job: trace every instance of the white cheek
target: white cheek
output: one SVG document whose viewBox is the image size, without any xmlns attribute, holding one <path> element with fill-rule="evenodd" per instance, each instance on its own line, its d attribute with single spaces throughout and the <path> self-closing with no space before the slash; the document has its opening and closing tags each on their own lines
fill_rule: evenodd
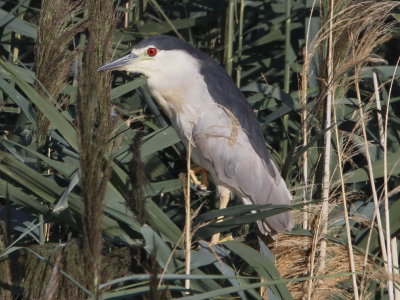
<svg viewBox="0 0 400 300">
<path fill-rule="evenodd" d="M 124 70 L 131 73 L 139 73 L 149 77 L 151 74 L 152 73 L 150 69 L 151 67 L 152 66 L 145 62 L 147 61 L 140 61 L 136 62 L 133 62 L 125 67 Z"/>
</svg>

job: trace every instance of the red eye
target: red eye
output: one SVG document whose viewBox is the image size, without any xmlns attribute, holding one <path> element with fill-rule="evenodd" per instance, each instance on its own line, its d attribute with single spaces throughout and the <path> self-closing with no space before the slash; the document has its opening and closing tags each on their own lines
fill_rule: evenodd
<svg viewBox="0 0 400 300">
<path fill-rule="evenodd" d="M 156 55 L 157 53 L 157 49 L 155 48 L 148 48 L 147 50 L 147 54 L 152 57 Z"/>
</svg>

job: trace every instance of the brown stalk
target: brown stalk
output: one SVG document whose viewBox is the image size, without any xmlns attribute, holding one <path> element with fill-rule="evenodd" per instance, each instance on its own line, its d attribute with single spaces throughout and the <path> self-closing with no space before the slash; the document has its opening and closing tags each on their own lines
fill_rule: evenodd
<svg viewBox="0 0 400 300">
<path fill-rule="evenodd" d="M 111 53 L 113 32 L 116 25 L 116 18 L 112 2 L 107 0 L 87 0 L 89 24 L 88 41 L 83 62 L 79 84 L 79 101 L 77 122 L 79 134 L 81 182 L 82 196 L 84 203 L 84 209 L 83 220 L 85 235 L 86 267 L 89 288 L 93 294 L 95 299 L 99 298 L 98 286 L 100 282 L 101 253 L 102 245 L 102 226 L 101 222 L 103 214 L 102 207 L 108 181 L 111 175 L 112 153 L 113 146 L 112 139 L 112 134 L 116 121 L 112 116 L 112 104 L 110 98 L 110 73 L 100 73 L 96 71 L 98 67 L 111 59 Z"/>
<path fill-rule="evenodd" d="M 0 261 L 0 280 L 3 284 L 3 286 L 7 286 L 11 287 L 13 283 L 12 276 L 12 260 L 8 257 Z M 10 206 L 7 202 L 7 211 L 6 216 L 7 222 L 0 222 L 0 251 L 2 251 L 8 246 L 9 242 L 9 236 L 8 232 L 9 232 L 8 224 L 10 224 L 9 218 L 10 218 L 8 211 Z M 11 291 L 5 287 L 0 290 L 0 297 L 6 300 L 10 300 L 14 298 Z"/>
<path fill-rule="evenodd" d="M 143 131 L 137 131 L 130 148 L 132 154 L 132 158 L 129 164 L 129 169 L 128 174 L 129 178 L 128 187 L 127 204 L 130 209 L 134 214 L 141 225 L 145 223 L 146 218 L 145 201 L 144 188 L 149 182 L 149 181 L 145 173 L 145 163 L 141 160 L 140 143 L 142 138 L 144 134 Z"/>
<path fill-rule="evenodd" d="M 325 270 L 326 262 L 327 242 L 325 236 L 327 235 L 328 227 L 329 198 L 330 194 L 330 182 L 331 172 L 330 168 L 331 160 L 331 137 L 332 133 L 330 127 L 331 127 L 332 107 L 336 94 L 336 87 L 333 82 L 334 62 L 334 54 L 333 33 L 333 18 L 335 7 L 334 0 L 330 0 L 329 17 L 328 49 L 328 56 L 326 60 L 327 72 L 327 82 L 331 82 L 333 83 L 328 85 L 327 90 L 325 120 L 324 131 L 325 129 L 324 140 L 324 153 L 323 168 L 322 191 L 322 202 L 320 216 L 322 229 L 321 229 L 322 239 L 320 243 L 320 259 L 319 272 L 324 274 Z"/>
<path fill-rule="evenodd" d="M 38 29 L 38 34 L 35 52 L 36 75 L 38 80 L 37 86 L 42 95 L 53 100 L 61 100 L 59 96 L 68 80 L 73 60 L 79 54 L 80 50 L 70 50 L 73 40 L 77 34 L 81 32 L 87 28 L 87 22 L 83 20 L 74 23 L 72 18 L 77 16 L 83 12 L 84 6 L 82 1 L 44 0 L 42 6 Z M 42 146 L 45 142 L 50 121 L 38 110 L 37 115 L 38 129 L 37 133 L 38 145 Z"/>
<path fill-rule="evenodd" d="M 343 156 L 341 150 L 337 151 L 338 163 L 340 178 L 340 183 L 342 195 L 344 215 L 346 231 L 346 236 L 348 245 L 349 259 L 350 269 L 353 273 L 356 271 L 355 264 L 351 235 L 349 217 L 347 206 L 347 202 L 348 202 L 345 184 L 343 168 Z M 336 140 L 336 144 L 340 147 L 339 133 L 339 129 L 337 125 L 337 112 L 334 104 L 333 109 L 334 127 Z M 352 279 L 354 298 L 355 300 L 359 300 L 359 293 L 356 275 L 352 274 Z"/>
<path fill-rule="evenodd" d="M 184 190 L 186 191 L 185 196 L 185 255 L 185 274 L 190 276 L 191 270 L 191 255 L 192 233 L 192 220 L 191 215 L 190 182 L 190 178 L 189 173 L 190 175 L 191 150 L 192 136 L 190 135 L 187 148 L 187 175 L 186 186 Z M 185 279 L 185 289 L 190 290 L 191 284 L 190 279 Z M 189 294 L 189 292 L 185 292 L 185 294 Z"/>
<path fill-rule="evenodd" d="M 43 294 L 41 295 L 41 299 L 44 300 L 50 300 L 54 299 L 57 294 L 60 281 L 61 274 L 60 273 L 60 269 L 61 255 L 58 255 L 50 276 L 50 277 L 47 283 L 46 289 L 43 290 Z"/>
<path fill-rule="evenodd" d="M 390 215 L 389 211 L 388 184 L 389 177 L 388 173 L 387 150 L 388 123 L 390 102 L 392 94 L 393 84 L 396 72 L 400 61 L 400 57 L 399 57 L 395 67 L 394 74 L 393 74 L 389 91 L 389 96 L 386 104 L 386 108 L 384 130 L 384 188 L 384 193 L 383 197 L 384 203 L 385 225 L 386 233 L 385 231 L 387 250 L 387 271 L 389 279 L 387 280 L 388 288 L 389 299 L 395 299 L 395 296 L 399 294 L 395 292 L 395 288 L 393 280 L 394 278 L 393 262 L 392 248 L 396 254 L 397 252 L 397 248 L 393 247 L 391 234 L 390 221 L 389 217 Z M 395 262 L 396 266 L 399 262 Z M 395 239 L 394 242 L 397 244 Z"/>
</svg>

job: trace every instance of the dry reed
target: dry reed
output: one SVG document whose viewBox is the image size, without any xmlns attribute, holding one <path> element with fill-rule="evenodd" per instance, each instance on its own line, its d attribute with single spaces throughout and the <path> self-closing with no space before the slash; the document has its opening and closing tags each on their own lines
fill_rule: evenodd
<svg viewBox="0 0 400 300">
<path fill-rule="evenodd" d="M 116 120 L 112 116 L 112 104 L 110 98 L 111 76 L 109 72 L 102 73 L 96 72 L 98 67 L 110 60 L 113 34 L 116 23 L 116 18 L 112 2 L 105 0 L 99 1 L 91 0 L 87 2 L 89 23 L 88 33 L 89 37 L 84 57 L 80 80 L 78 115 L 77 121 L 79 134 L 81 183 L 84 206 L 83 222 L 85 233 L 87 259 L 86 268 L 88 276 L 88 285 L 96 300 L 98 296 L 98 286 L 100 282 L 101 253 L 102 245 L 101 237 L 102 233 L 101 219 L 103 215 L 102 208 L 107 185 L 111 174 L 112 153 L 113 144 L 111 139 Z"/>
<path fill-rule="evenodd" d="M 288 279 L 302 278 L 308 276 L 308 272 L 311 262 L 310 254 L 313 250 L 313 237 L 307 236 L 299 236 L 280 234 L 277 237 L 277 241 L 273 246 L 272 250 L 276 257 L 276 265 L 283 278 Z M 322 278 L 317 280 L 317 285 L 313 286 L 311 299 L 330 299 L 334 296 L 342 295 L 344 299 L 352 299 L 352 294 L 348 289 L 340 288 L 340 284 L 348 279 L 347 275 L 338 277 Z M 350 272 L 348 250 L 346 246 L 327 240 L 326 270 L 332 274 L 339 273 Z M 292 295 L 293 299 L 307 299 L 308 287 L 307 281 L 301 282 L 294 281 L 287 284 Z M 361 270 L 364 262 L 364 258 L 363 254 L 356 252 L 354 255 L 354 262 L 356 270 Z M 323 275 L 316 270 L 314 276 Z"/>
<path fill-rule="evenodd" d="M 332 114 L 331 106 L 335 107 L 334 114 L 342 108 L 336 102 L 345 95 L 353 83 L 357 91 L 358 78 L 358 72 L 366 63 L 383 61 L 373 53 L 377 47 L 390 39 L 390 29 L 394 23 L 389 21 L 390 13 L 399 4 L 392 1 L 367 1 L 357 2 L 345 0 L 321 3 L 321 17 L 323 21 L 319 32 L 306 51 L 304 67 L 302 74 L 302 86 L 303 126 L 309 130 L 305 136 L 310 136 L 318 123 L 313 121 L 313 113 L 306 108 L 306 98 L 311 67 L 314 57 L 318 54 L 319 66 L 319 74 L 314 74 L 319 78 L 320 92 L 314 102 L 313 112 L 319 112 L 320 118 L 325 118 L 325 142 L 321 144 L 325 152 L 325 163 L 321 162 L 321 166 L 325 165 L 321 182 L 315 182 L 316 186 L 321 186 L 321 197 L 324 201 L 321 207 L 321 215 L 313 228 L 316 233 L 311 253 L 311 262 L 307 267 L 310 274 L 319 273 L 324 274 L 326 270 L 332 271 L 327 267 L 328 246 L 325 238 L 330 222 L 328 218 L 329 210 L 328 203 L 332 203 L 332 192 L 341 186 L 341 198 L 346 206 L 346 195 L 348 191 L 344 184 L 344 178 L 337 182 L 332 182 L 333 172 L 329 167 L 331 154 L 330 147 L 332 142 L 329 132 L 336 127 L 336 145 L 342 149 L 337 149 L 340 166 L 339 172 L 345 163 L 353 164 L 352 158 L 360 151 L 366 156 L 371 171 L 372 169 L 368 156 L 369 152 L 365 131 L 368 114 L 364 114 L 363 103 L 359 100 L 358 111 L 362 114 L 357 119 L 357 124 L 350 136 L 341 132 L 336 126 L 332 128 L 330 119 Z M 308 298 L 323 286 L 318 282 L 310 281 L 308 287 Z M 357 147 L 354 143 L 356 132 L 365 144 L 354 151 Z M 381 243 L 383 256 L 386 257 L 386 250 L 382 230 L 380 230 Z M 351 248 L 350 236 L 346 208 L 345 211 L 349 247 Z M 348 259 L 348 264 L 353 264 L 351 250 Z M 358 289 L 354 275 L 353 277 L 353 289 Z M 382 227 L 380 217 L 378 213 L 378 227 Z M 305 178 L 308 179 L 308 170 L 304 170 Z M 373 185 L 374 179 L 371 175 L 370 181 Z M 377 197 L 374 197 L 377 208 Z M 377 190 L 372 185 L 372 191 Z M 350 75 L 352 70 L 355 75 Z M 356 298 L 358 293 L 354 291 Z"/>
<path fill-rule="evenodd" d="M 42 6 L 38 29 L 38 34 L 35 52 L 35 58 L 36 74 L 38 81 L 37 86 L 39 91 L 47 98 L 54 100 L 63 99 L 59 96 L 66 84 L 71 72 L 71 65 L 76 56 L 80 53 L 80 50 L 71 50 L 74 38 L 87 27 L 87 22 L 83 20 L 77 22 L 73 22 L 73 17 L 83 13 L 84 6 L 82 1 L 44 0 Z M 45 142 L 50 122 L 40 111 L 37 111 L 37 117 L 38 129 L 37 133 L 38 145 L 42 147 Z"/>
</svg>

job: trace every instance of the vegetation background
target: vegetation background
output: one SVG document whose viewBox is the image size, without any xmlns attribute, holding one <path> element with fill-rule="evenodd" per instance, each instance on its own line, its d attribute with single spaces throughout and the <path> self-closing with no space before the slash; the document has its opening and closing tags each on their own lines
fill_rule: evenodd
<svg viewBox="0 0 400 300">
<path fill-rule="evenodd" d="M 8 0 L 0 2 L 0 279 L 0 299 L 243 299 L 400 299 L 397 238 L 400 227 L 400 114 L 399 64 L 400 35 L 398 1 L 304 0 L 196 0 L 192 1 L 154 0 Z M 192 183 L 190 193 L 192 220 L 190 251 L 184 246 L 185 194 L 180 174 L 186 171 L 186 153 L 176 134 L 149 94 L 145 78 L 122 73 L 97 73 L 96 69 L 107 61 L 125 54 L 141 39 L 156 34 L 170 34 L 188 41 L 220 62 L 245 94 L 258 117 L 271 153 L 294 197 L 292 208 L 297 226 L 291 233 L 277 235 L 277 241 L 267 246 L 255 233 L 254 221 L 288 208 L 278 207 L 269 210 L 235 203 L 223 211 L 217 211 L 218 201 L 213 185 L 204 191 Z M 211 246 L 206 242 L 215 232 L 232 233 L 235 240 Z M 219 215 L 226 216 L 223 222 L 215 222 Z"/>
</svg>

